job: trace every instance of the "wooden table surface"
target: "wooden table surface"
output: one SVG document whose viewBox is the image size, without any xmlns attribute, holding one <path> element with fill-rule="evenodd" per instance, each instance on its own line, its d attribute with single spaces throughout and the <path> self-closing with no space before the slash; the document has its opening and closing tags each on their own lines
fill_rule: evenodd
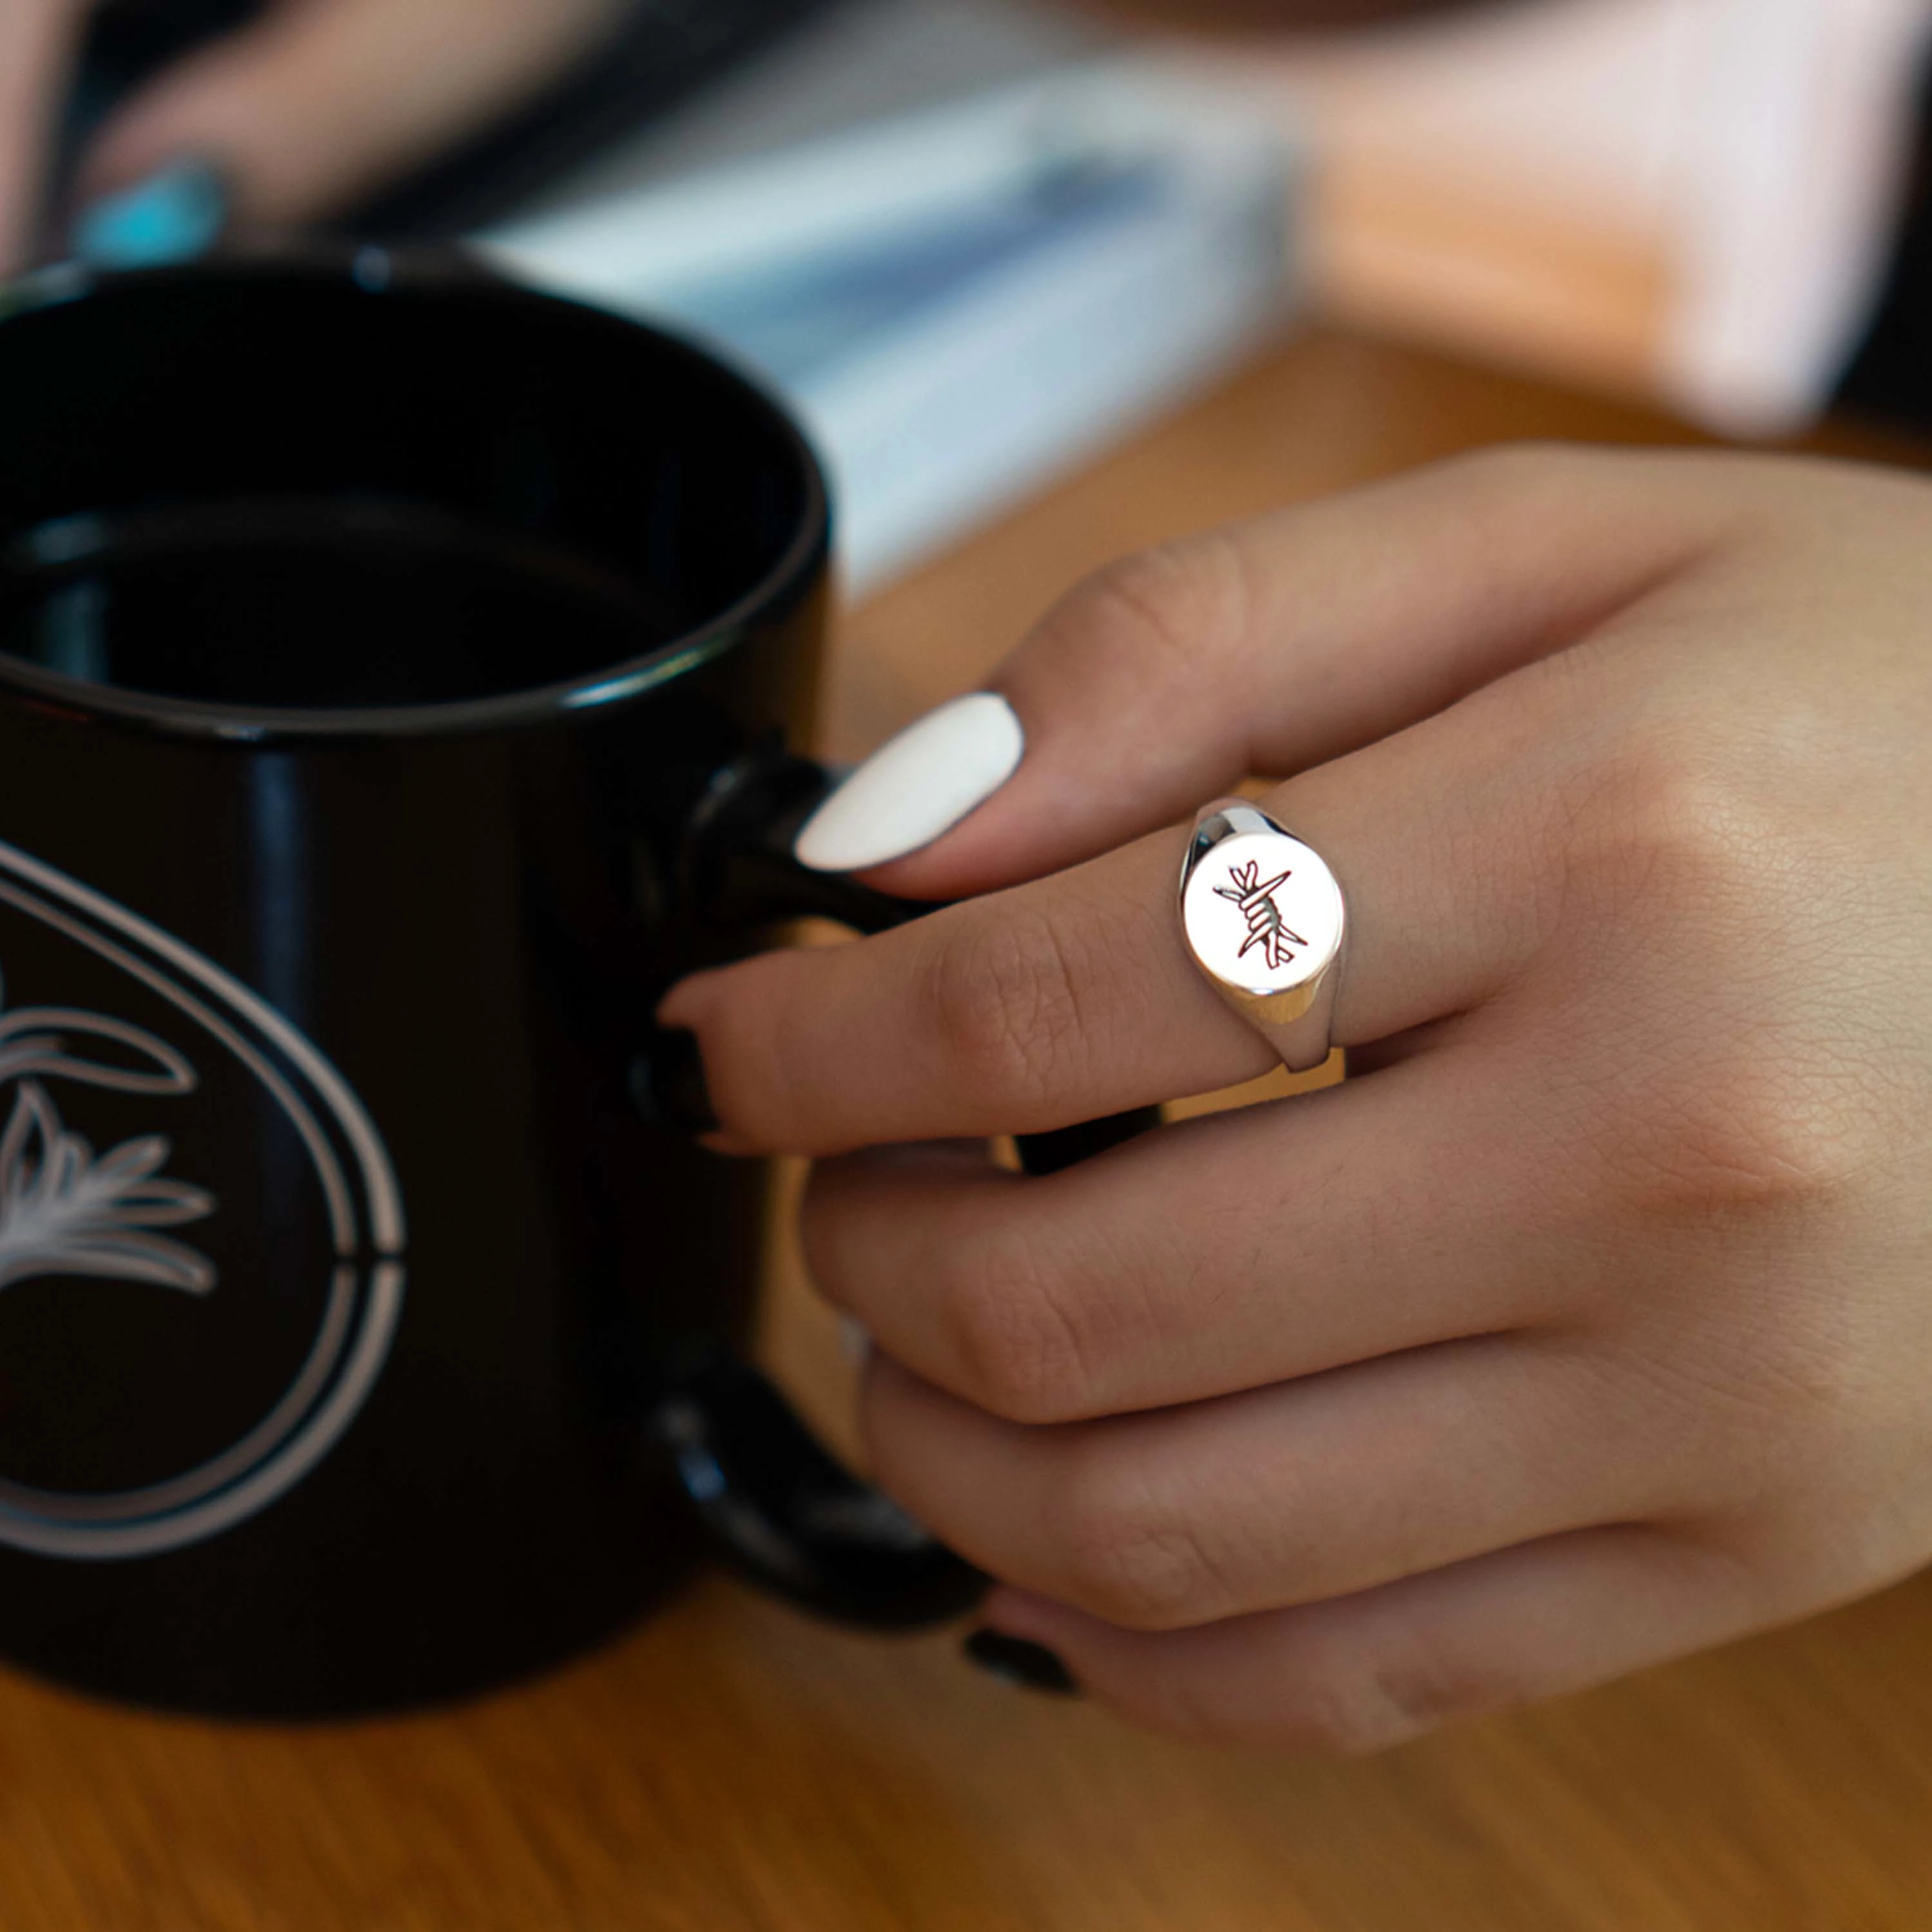
<svg viewBox="0 0 1932 1932">
<path fill-rule="evenodd" d="M 1922 1580 L 1844 1612 L 1544 1710 L 1474 1724 L 1370 1762 L 1227 1756 L 1136 1736 L 1100 1712 L 1012 1693 L 963 1668 L 952 1636 L 878 1641 L 815 1625 L 715 1579 L 591 1660 L 453 1713 L 326 1730 L 246 1730 L 121 1713 L 0 1676 L 0 1932 L 1846 1932 L 1932 1927 L 1932 1580 Z M 1060 589 L 1124 549 L 1480 443 L 1526 435 L 1663 442 L 1684 433 L 1643 414 L 1356 339 L 1316 333 L 996 530 L 855 614 L 835 661 L 826 748 L 845 756 L 982 671 Z M 779 1254 L 768 1352 L 818 1414 L 840 1418 L 847 1375 L 828 1325 Z"/>
</svg>

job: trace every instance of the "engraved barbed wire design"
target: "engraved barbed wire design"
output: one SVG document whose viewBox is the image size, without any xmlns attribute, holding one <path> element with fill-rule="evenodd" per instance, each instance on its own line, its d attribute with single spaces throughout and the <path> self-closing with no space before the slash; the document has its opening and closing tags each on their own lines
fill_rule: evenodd
<svg viewBox="0 0 1932 1932">
<path fill-rule="evenodd" d="M 1258 945 L 1268 970 L 1278 970 L 1293 962 L 1292 945 L 1306 948 L 1310 942 L 1287 926 L 1274 893 L 1292 875 L 1291 868 L 1264 882 L 1260 880 L 1258 862 L 1252 861 L 1244 866 L 1231 867 L 1229 884 L 1214 888 L 1216 896 L 1234 902 L 1248 921 L 1249 935 L 1236 955 L 1240 959 Z"/>
<path fill-rule="evenodd" d="M 205 1220 L 218 1206 L 207 1191 L 164 1174 L 172 1143 L 162 1135 L 140 1136 L 97 1156 L 89 1142 L 66 1128 L 46 1084 L 50 1079 L 131 1094 L 177 1096 L 194 1092 L 200 1082 L 192 1064 L 172 1047 L 140 1028 L 74 1008 L 34 1007 L 7 1013 L 0 980 L 0 1096 L 13 1089 L 13 1107 L 0 1136 L 0 1290 L 39 1276 L 56 1275 L 132 1280 L 204 1295 L 215 1286 L 218 1272 L 205 1255 L 160 1231 Z M 81 1042 L 124 1048 L 128 1061 L 84 1058 L 76 1049 Z"/>
</svg>

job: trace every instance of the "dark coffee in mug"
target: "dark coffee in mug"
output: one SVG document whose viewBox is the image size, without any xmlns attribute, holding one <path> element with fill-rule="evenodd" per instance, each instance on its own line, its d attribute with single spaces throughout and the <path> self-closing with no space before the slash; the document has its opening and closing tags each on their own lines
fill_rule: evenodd
<svg viewBox="0 0 1932 1932">
<path fill-rule="evenodd" d="M 58 523 L 17 540 L 0 559 L 0 654 L 81 680 L 158 695 L 224 704 L 298 708 L 441 704 L 508 694 L 578 676 L 672 641 L 699 615 L 551 542 L 512 539 L 502 530 L 414 502 L 298 497 L 208 502 Z"/>
<path fill-rule="evenodd" d="M 824 615 L 828 520 L 818 466 L 784 414 L 733 371 L 641 325 L 502 284 L 466 265 L 363 251 L 88 278 L 56 273 L 0 302 L 0 1658 L 102 1694 L 215 1712 L 294 1716 L 401 1706 L 470 1691 L 554 1661 L 620 1628 L 711 1554 L 820 1610 L 878 1624 L 915 1623 L 964 1606 L 978 1580 L 826 1458 L 738 1356 L 752 1314 L 765 1181 L 755 1166 L 712 1160 L 650 1106 L 659 996 L 683 973 L 751 948 L 774 919 L 814 907 L 879 924 L 904 910 L 799 872 L 787 836 L 826 781 L 790 751 L 808 710 Z"/>
</svg>

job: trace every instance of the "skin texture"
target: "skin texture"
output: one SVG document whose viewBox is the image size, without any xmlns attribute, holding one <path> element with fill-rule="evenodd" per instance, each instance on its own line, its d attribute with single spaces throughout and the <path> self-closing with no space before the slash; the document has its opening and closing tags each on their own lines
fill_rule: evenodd
<svg viewBox="0 0 1932 1932">
<path fill-rule="evenodd" d="M 434 155 L 560 76 L 624 14 L 627 0 L 278 0 L 256 24 L 182 61 L 118 110 L 84 160 L 76 190 L 82 201 L 134 182 L 161 166 L 189 158 L 214 160 L 228 174 L 241 221 L 281 225 L 328 214 Z M 85 0 L 7 0 L 0 10 L 0 269 L 20 265 L 40 198 L 50 106 L 60 97 L 88 8 Z"/>
<path fill-rule="evenodd" d="M 806 1237 L 820 1288 L 877 1338 L 863 1408 L 878 1477 L 899 1502 L 1000 1579 L 990 1620 L 1058 1651 L 1091 1695 L 1141 1724 L 1222 1742 L 1378 1749 L 1457 1716 L 1568 1692 L 1870 1592 L 1932 1557 L 1932 488 L 1901 476 L 1796 462 L 1522 448 L 1488 454 L 1130 560 L 1074 592 L 994 680 L 1027 726 L 1029 753 L 1007 788 L 929 849 L 868 877 L 913 896 L 983 896 L 879 939 L 753 960 L 685 982 L 662 1015 L 698 1034 L 727 1148 L 817 1155 Z M 1192 810 L 1252 771 L 1291 774 L 1268 805 L 1330 859 L 1351 896 L 1352 948 L 1336 1020 L 1355 1076 L 1342 1088 L 1172 1126 L 1059 1177 L 1028 1179 L 995 1166 L 979 1136 L 1053 1128 L 1259 1075 L 1267 1049 L 1199 981 L 1178 938 L 1172 896 Z"/>
</svg>

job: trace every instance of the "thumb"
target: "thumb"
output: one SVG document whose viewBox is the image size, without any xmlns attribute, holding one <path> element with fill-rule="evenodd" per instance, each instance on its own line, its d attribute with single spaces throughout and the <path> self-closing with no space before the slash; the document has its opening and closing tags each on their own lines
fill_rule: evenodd
<svg viewBox="0 0 1932 1932">
<path fill-rule="evenodd" d="M 1251 776 L 1285 778 L 1402 730 L 1516 668 L 1574 642 L 1713 544 L 1733 516 L 1708 483 L 1714 459 L 1526 447 L 1485 453 L 1143 554 L 1110 568 L 1067 597 L 974 697 L 940 707 L 858 768 L 802 830 L 798 856 L 817 869 L 864 871 L 868 884 L 914 898 L 964 897 L 1057 871 L 1175 821 Z"/>
<path fill-rule="evenodd" d="M 622 12 L 623 0 L 284 0 L 259 22 L 189 55 L 124 105 L 104 128 L 82 168 L 80 192 L 92 200 L 187 160 L 210 163 L 227 178 L 239 219 L 276 225 L 328 214 L 421 163 L 560 76 Z"/>
</svg>

